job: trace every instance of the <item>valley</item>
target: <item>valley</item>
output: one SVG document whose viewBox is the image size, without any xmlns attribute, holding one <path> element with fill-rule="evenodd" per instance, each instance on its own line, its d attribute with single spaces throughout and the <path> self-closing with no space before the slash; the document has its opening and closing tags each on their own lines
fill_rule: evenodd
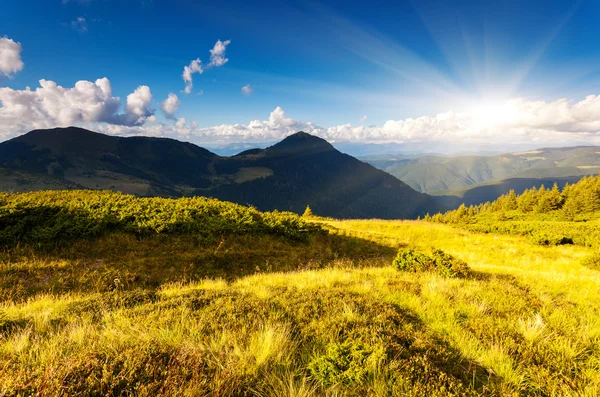
<svg viewBox="0 0 600 397">
<path fill-rule="evenodd" d="M 478 156 L 400 155 L 377 155 L 359 158 L 399 178 L 417 191 L 440 196 L 456 196 L 468 205 L 475 205 L 491 201 L 512 189 L 519 193 L 534 186 L 539 188 L 543 183 L 547 187 L 552 186 L 555 181 L 563 185 L 567 182 L 573 183 L 585 175 L 594 175 L 600 173 L 600 150 L 595 146 L 581 147 L 545 148 L 523 152 L 516 152 L 499 155 Z"/>
</svg>

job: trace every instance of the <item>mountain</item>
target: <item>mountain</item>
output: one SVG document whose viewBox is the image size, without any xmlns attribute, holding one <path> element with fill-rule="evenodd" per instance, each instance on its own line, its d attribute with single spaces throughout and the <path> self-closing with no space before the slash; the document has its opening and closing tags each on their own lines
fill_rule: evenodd
<svg viewBox="0 0 600 397">
<path fill-rule="evenodd" d="M 444 201 L 415 191 L 404 183 L 387 173 L 340 152 L 325 140 L 303 132 L 299 132 L 266 149 L 251 149 L 230 157 L 223 157 L 190 143 L 164 138 L 108 136 L 79 128 L 71 127 L 34 131 L 0 144 L 0 182 L 4 190 L 29 190 L 63 188 L 109 189 L 145 196 L 178 196 L 203 195 L 255 206 L 261 210 L 283 210 L 302 212 L 308 204 L 316 214 L 341 218 L 410 218 L 448 208 L 443 205 Z"/>
<path fill-rule="evenodd" d="M 414 189 L 421 192 L 443 192 L 447 194 L 453 190 L 491 181 L 498 182 L 510 179 L 546 178 L 547 179 L 573 177 L 599 173 L 600 169 L 600 147 L 592 146 L 580 146 L 578 147 L 538 149 L 524 152 L 516 152 L 493 156 L 462 156 L 456 157 L 434 156 L 413 156 L 393 155 L 364 158 L 367 162 L 393 175 L 402 180 Z"/>
</svg>

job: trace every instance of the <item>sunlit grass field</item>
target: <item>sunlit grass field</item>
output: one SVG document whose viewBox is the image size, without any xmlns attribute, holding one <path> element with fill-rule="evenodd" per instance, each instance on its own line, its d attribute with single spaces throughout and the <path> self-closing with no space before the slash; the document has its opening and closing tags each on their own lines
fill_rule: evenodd
<svg viewBox="0 0 600 397">
<path fill-rule="evenodd" d="M 305 240 L 294 240 L 282 235 L 240 233 L 200 239 L 188 234 L 133 235 L 121 231 L 48 248 L 22 244 L 5 248 L 0 257 L 0 395 L 351 396 L 443 396 L 452 395 L 595 396 L 600 394 L 600 271 L 581 265 L 595 250 L 577 245 L 539 246 L 524 237 L 473 233 L 444 225 L 415 221 L 348 221 L 312 219 L 329 232 L 315 231 Z M 391 266 L 398 248 L 427 252 L 437 248 L 467 262 L 472 272 L 468 277 L 448 278 L 428 272 L 401 272 Z"/>
</svg>

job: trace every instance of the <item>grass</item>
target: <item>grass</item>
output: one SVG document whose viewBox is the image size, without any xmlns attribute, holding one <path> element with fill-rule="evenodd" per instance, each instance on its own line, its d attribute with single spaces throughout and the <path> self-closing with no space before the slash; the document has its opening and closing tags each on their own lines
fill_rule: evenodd
<svg viewBox="0 0 600 397">
<path fill-rule="evenodd" d="M 237 233 L 210 239 L 188 233 L 141 235 L 119 231 L 48 248 L 24 244 L 6 247 L 0 255 L 0 396 L 42 395 L 325 396 L 597 396 L 600 392 L 600 273 L 595 266 L 597 255 L 593 249 L 576 245 L 540 246 L 521 236 L 478 234 L 444 225 L 415 221 L 349 221 L 313 219 L 329 233 L 314 229 L 304 241 L 276 234 Z M 398 249 L 429 253 L 439 249 L 468 264 L 470 271 L 464 277 L 450 278 L 429 271 L 403 272 L 391 266 Z"/>
</svg>

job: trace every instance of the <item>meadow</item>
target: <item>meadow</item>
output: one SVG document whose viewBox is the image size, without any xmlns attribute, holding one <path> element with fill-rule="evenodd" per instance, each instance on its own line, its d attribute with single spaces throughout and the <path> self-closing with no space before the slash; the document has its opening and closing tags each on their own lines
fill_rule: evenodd
<svg viewBox="0 0 600 397">
<path fill-rule="evenodd" d="M 598 248 L 584 244 L 541 245 L 527 236 L 467 231 L 462 225 L 414 221 L 340 220 L 298 216 L 290 213 L 262 213 L 250 208 L 208 199 L 142 199 L 116 193 L 77 191 L 1 195 L 0 204 L 3 249 L 0 255 L 0 396 L 58 395 L 304 396 L 591 396 L 600 395 L 600 272 L 588 264 Z M 438 249 L 469 266 L 464 272 L 450 274 L 418 269 L 401 271 L 393 265 L 399 251 L 434 257 Z"/>
</svg>

